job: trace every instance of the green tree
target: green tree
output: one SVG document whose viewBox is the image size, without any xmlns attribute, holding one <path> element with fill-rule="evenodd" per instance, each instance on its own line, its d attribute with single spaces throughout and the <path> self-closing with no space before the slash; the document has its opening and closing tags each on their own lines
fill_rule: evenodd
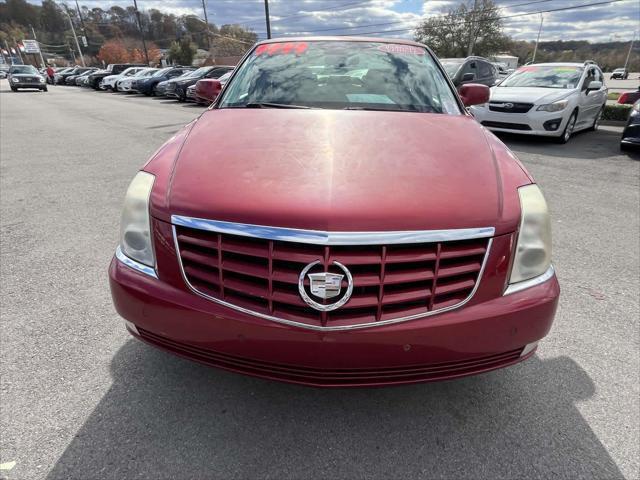
<svg viewBox="0 0 640 480">
<path fill-rule="evenodd" d="M 496 54 L 509 47 L 509 39 L 504 35 L 502 22 L 499 16 L 499 11 L 494 0 L 478 0 L 474 10 L 472 0 L 468 0 L 455 8 L 450 9 L 447 14 L 426 19 L 417 28 L 415 32 L 415 39 L 429 46 L 441 57 L 465 57 L 471 54 L 487 56 Z"/>
<path fill-rule="evenodd" d="M 169 48 L 168 57 L 171 62 L 182 65 L 191 65 L 197 49 L 196 45 L 192 42 L 190 37 L 184 36 L 179 40 L 172 43 Z"/>
</svg>

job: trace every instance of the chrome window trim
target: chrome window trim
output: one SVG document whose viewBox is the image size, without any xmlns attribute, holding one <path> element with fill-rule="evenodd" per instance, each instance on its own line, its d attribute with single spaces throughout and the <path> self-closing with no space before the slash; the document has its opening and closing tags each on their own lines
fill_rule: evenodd
<svg viewBox="0 0 640 480">
<path fill-rule="evenodd" d="M 220 221 L 189 217 L 178 215 L 171 215 L 171 224 L 207 231 L 271 240 L 330 246 L 345 245 L 368 245 L 442 242 L 493 237 L 495 233 L 495 227 L 441 230 L 390 231 L 356 232 L 339 231 L 334 232 L 277 227 Z"/>
<path fill-rule="evenodd" d="M 555 272 L 553 265 L 550 265 L 548 269 L 542 274 L 533 278 L 519 282 L 508 285 L 506 289 L 503 294 L 504 296 L 519 292 L 524 290 L 541 284 L 549 280 L 554 276 Z"/>
<path fill-rule="evenodd" d="M 182 277 L 185 283 L 191 291 L 201 297 L 218 304 L 242 313 L 277 323 L 310 330 L 321 331 L 341 331 L 377 327 L 409 321 L 424 318 L 458 309 L 468 303 L 475 294 L 481 282 L 490 253 L 493 240 L 493 238 L 489 238 L 484 258 L 474 288 L 466 298 L 460 302 L 454 305 L 440 309 L 424 313 L 381 321 L 354 325 L 340 326 L 323 326 L 311 325 L 256 312 L 208 295 L 196 289 L 189 281 L 185 273 L 183 265 L 177 238 L 176 225 L 172 225 L 173 236 L 176 255 Z M 192 228 L 198 228 L 191 225 L 179 224 L 178 225 L 188 226 Z M 465 237 L 468 238 L 484 238 L 482 237 Z M 172 219 L 178 217 L 172 215 Z M 264 227 L 270 230 L 272 227 Z"/>
<path fill-rule="evenodd" d="M 127 266 L 137 271 L 152 277 L 158 279 L 157 273 L 154 268 L 141 263 L 134 260 L 124 254 L 121 249 L 119 244 L 116 249 L 115 255 L 118 260 Z"/>
</svg>

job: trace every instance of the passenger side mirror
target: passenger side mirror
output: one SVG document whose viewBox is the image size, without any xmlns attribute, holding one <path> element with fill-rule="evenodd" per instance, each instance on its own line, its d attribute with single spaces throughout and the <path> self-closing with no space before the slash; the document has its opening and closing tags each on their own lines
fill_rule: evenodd
<svg viewBox="0 0 640 480">
<path fill-rule="evenodd" d="M 197 81 L 196 86 L 196 95 L 205 99 L 210 102 L 214 102 L 217 98 L 222 89 L 222 85 L 219 80 L 211 79 L 203 79 Z"/>
<path fill-rule="evenodd" d="M 490 90 L 487 86 L 480 84 L 467 84 L 459 87 L 459 94 L 465 106 L 469 106 L 483 104 L 488 102 L 490 97 Z"/>
<path fill-rule="evenodd" d="M 600 90 L 601 89 L 603 85 L 601 81 L 591 81 L 588 85 L 586 90 L 587 94 L 591 92 L 592 91 Z"/>
<path fill-rule="evenodd" d="M 466 82 L 475 80 L 475 74 L 473 73 L 464 73 L 462 77 L 462 82 Z"/>
</svg>

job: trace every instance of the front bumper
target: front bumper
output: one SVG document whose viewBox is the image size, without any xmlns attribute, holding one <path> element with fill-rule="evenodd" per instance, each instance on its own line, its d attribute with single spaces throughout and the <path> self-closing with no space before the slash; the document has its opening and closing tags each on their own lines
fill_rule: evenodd
<svg viewBox="0 0 640 480">
<path fill-rule="evenodd" d="M 559 137 L 563 132 L 568 121 L 571 111 L 567 108 L 558 112 L 546 112 L 536 110 L 537 104 L 531 110 L 525 113 L 508 113 L 491 111 L 488 107 L 484 106 L 480 107 L 472 107 L 471 111 L 478 122 L 484 125 L 491 131 L 503 132 L 527 135 L 554 137 Z M 544 124 L 558 119 L 562 119 L 557 128 L 553 130 L 547 130 Z M 508 124 L 512 124 L 514 128 L 509 128 Z M 503 124 L 503 126 L 495 126 L 498 124 Z"/>
<path fill-rule="evenodd" d="M 623 145 L 632 146 L 640 146 L 640 123 L 631 124 L 626 126 L 623 132 L 621 142 Z"/>
<path fill-rule="evenodd" d="M 36 81 L 38 82 L 26 81 L 22 81 L 18 82 L 11 82 L 11 86 L 15 88 L 25 88 L 42 89 L 46 87 L 46 82 L 42 82 Z"/>
<path fill-rule="evenodd" d="M 555 314 L 559 295 L 559 288 L 555 274 L 543 282 L 525 290 L 487 300 L 483 296 L 460 309 L 406 322 L 354 330 L 332 331 L 316 331 L 272 322 L 216 304 L 194 294 L 174 279 L 167 282 L 150 275 L 138 272 L 114 257 L 109 270 L 112 296 L 117 312 L 125 318 L 132 334 L 146 342 L 181 356 L 213 366 L 241 373 L 288 382 L 327 387 L 381 385 L 422 382 L 447 379 L 480 373 L 518 363 L 533 354 L 535 344 L 549 332 Z M 483 282 L 496 283 L 491 267 L 483 276 Z"/>
</svg>

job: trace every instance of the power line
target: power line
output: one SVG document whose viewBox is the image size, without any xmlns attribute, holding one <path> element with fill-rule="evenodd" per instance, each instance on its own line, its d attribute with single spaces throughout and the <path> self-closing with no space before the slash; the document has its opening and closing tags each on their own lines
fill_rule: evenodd
<svg viewBox="0 0 640 480">
<path fill-rule="evenodd" d="M 284 19 L 297 18 L 325 11 L 329 11 L 342 8 L 349 7 L 353 8 L 353 7 L 369 3 L 373 0 L 360 1 L 347 3 L 339 5 L 335 5 L 331 7 L 313 10 L 284 16 L 271 20 L 274 22 L 284 20 Z M 246 22 L 242 22 L 242 25 L 247 25 L 255 23 L 262 23 L 264 19 L 250 21 Z"/>
<path fill-rule="evenodd" d="M 349 30 L 362 28 L 366 28 L 395 25 L 407 23 L 407 21 L 394 21 L 392 22 L 388 22 L 376 24 L 361 25 L 357 26 L 338 27 L 322 29 L 306 30 L 297 33 L 311 33 L 342 30 Z M 495 11 L 510 8 L 514 8 L 519 6 L 523 6 L 548 2 L 555 0 L 535 0 L 527 2 L 513 5 L 498 7 L 493 9 L 475 10 L 470 10 L 462 14 L 447 14 L 447 16 L 460 16 L 472 13 L 482 13 L 490 11 Z M 287 35 L 297 34 L 295 33 L 287 33 Z"/>
<path fill-rule="evenodd" d="M 499 19 L 506 19 L 540 14 L 554 12 L 572 10 L 617 3 L 630 0 L 606 0 L 608 1 L 603 1 L 580 5 L 576 5 L 569 7 L 562 7 L 554 9 L 523 13 L 504 16 L 497 16 L 486 19 L 472 20 L 468 20 L 446 23 L 439 23 L 437 27 L 452 26 L 469 23 L 482 23 Z M 357 35 L 368 35 L 386 33 L 401 33 L 416 29 L 416 27 L 368 32 L 358 32 Z"/>
</svg>

